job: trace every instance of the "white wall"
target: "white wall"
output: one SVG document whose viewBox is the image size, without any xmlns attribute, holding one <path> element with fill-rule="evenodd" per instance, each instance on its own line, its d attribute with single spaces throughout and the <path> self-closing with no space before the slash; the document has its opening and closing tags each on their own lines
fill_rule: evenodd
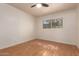
<svg viewBox="0 0 79 59">
<path fill-rule="evenodd" d="M 77 37 L 78 35 L 77 43 L 78 49 L 79 47 L 79 5 L 78 3 L 77 10 L 77 22 L 78 30 L 77 35 L 78 33 Z"/>
<path fill-rule="evenodd" d="M 37 38 L 49 40 L 59 42 L 70 44 L 74 44 L 75 45 L 77 41 L 77 20 L 76 15 L 77 17 L 76 10 L 74 9 L 72 10 L 68 10 L 57 13 L 52 14 L 44 16 L 41 17 L 37 19 Z M 55 18 L 60 18 L 63 17 L 63 28 L 59 28 L 47 29 L 43 29 L 42 26 L 42 22 L 43 20 L 52 18 L 55 19 L 53 18 L 57 19 Z"/>
<path fill-rule="evenodd" d="M 13 7 L 8 5 L 9 4 L 0 4 L 0 49 L 3 48 L 5 48 L 19 43 L 33 39 L 34 39 L 34 17 L 28 14 L 24 13 L 24 12 Z"/>
</svg>

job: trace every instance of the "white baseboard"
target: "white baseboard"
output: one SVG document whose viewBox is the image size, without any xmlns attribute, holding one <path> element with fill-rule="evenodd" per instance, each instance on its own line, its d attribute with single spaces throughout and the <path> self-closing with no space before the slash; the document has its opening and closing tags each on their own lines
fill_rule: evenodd
<svg viewBox="0 0 79 59">
<path fill-rule="evenodd" d="M 28 40 L 22 41 L 13 43 L 2 47 L 0 47 L 0 49 L 3 49 L 13 46 L 23 43 L 27 42 L 28 41 L 32 40 L 34 39 L 30 39 Z"/>
</svg>

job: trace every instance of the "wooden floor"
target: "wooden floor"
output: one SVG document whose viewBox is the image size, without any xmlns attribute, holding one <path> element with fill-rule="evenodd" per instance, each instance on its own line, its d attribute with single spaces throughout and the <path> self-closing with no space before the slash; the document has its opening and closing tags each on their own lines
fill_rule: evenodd
<svg viewBox="0 0 79 59">
<path fill-rule="evenodd" d="M 61 43 L 53 42 L 54 41 L 49 41 L 45 40 L 35 39 L 36 40 L 32 40 L 25 43 L 21 44 L 11 47 L 4 49 L 1 50 L 0 53 L 1 56 L 78 56 L 79 54 L 79 49 L 75 46 Z"/>
</svg>

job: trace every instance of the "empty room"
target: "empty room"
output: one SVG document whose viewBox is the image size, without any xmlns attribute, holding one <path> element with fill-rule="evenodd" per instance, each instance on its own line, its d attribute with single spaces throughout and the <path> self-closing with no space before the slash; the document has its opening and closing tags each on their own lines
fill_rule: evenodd
<svg viewBox="0 0 79 59">
<path fill-rule="evenodd" d="M 79 56 L 79 4 L 77 3 L 0 3 L 0 56 Z"/>
</svg>

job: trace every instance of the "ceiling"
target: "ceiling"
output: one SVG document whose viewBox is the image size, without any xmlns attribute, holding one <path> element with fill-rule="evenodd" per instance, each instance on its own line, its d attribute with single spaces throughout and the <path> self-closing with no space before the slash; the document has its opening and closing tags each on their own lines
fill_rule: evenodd
<svg viewBox="0 0 79 59">
<path fill-rule="evenodd" d="M 52 13 L 59 12 L 64 10 L 76 8 L 77 4 L 73 3 L 48 3 L 49 7 L 44 7 L 38 8 L 34 7 L 32 8 L 30 7 L 34 4 L 32 3 L 9 3 L 9 5 L 10 5 L 17 8 L 21 10 L 34 16 L 41 16 L 46 15 Z"/>
</svg>

